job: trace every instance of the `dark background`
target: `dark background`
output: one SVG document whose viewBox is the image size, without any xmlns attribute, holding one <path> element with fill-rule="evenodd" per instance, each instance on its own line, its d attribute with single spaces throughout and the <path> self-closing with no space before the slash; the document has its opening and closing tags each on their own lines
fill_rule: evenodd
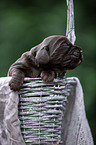
<svg viewBox="0 0 96 145">
<path fill-rule="evenodd" d="M 46 37 L 52 35 L 65 35 L 66 33 L 66 1 L 62 0 L 7 0 L 2 0 L 4 1 L 0 1 L 0 77 L 6 76 L 7 74 L 8 69 L 13 62 L 20 57 L 23 52 L 30 50 L 30 48 L 38 44 Z M 92 1 L 84 0 L 85 1 L 78 0 L 74 0 L 75 14 L 75 27 L 77 39 L 76 41 L 76 45 L 78 45 L 82 47 L 83 48 L 84 60 L 82 64 L 74 70 L 68 72 L 67 76 L 75 76 L 79 78 L 83 87 L 86 112 L 86 113 L 95 143 L 96 145 L 96 89 L 96 36 L 96 0 L 90 0 Z"/>
</svg>

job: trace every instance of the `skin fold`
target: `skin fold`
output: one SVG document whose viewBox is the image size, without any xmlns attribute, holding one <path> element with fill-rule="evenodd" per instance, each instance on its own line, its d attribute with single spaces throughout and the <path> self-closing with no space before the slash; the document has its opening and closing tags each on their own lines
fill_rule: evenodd
<svg viewBox="0 0 96 145">
<path fill-rule="evenodd" d="M 67 71 L 68 70 L 76 68 L 82 61 L 83 60 L 82 49 L 79 47 L 72 44 L 65 36 L 56 35 L 54 36 L 50 36 L 46 38 L 38 45 L 32 48 L 31 49 L 31 50 L 24 53 L 22 55 L 15 63 L 13 63 L 9 69 L 8 74 L 8 76 L 12 76 L 12 78 L 9 83 L 10 89 L 14 91 L 18 91 L 22 88 L 24 77 L 32 77 L 30 78 L 38 77 L 42 76 L 41 77 L 45 82 L 49 82 L 53 81 L 56 73 L 62 73 Z"/>
</svg>

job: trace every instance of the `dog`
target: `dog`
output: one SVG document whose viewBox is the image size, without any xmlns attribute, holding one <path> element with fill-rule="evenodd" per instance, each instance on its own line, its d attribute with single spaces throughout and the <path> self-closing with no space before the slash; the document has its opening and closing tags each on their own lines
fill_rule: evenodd
<svg viewBox="0 0 96 145">
<path fill-rule="evenodd" d="M 82 62 L 83 58 L 82 49 L 78 46 L 73 45 L 68 39 L 67 37 L 59 35 L 53 35 L 55 36 L 50 36 L 44 39 L 43 42 L 36 46 L 32 48 L 31 49 L 31 50 L 24 53 L 22 55 L 15 63 L 13 63 L 9 69 L 8 74 L 8 76 L 12 76 L 12 78 L 9 83 L 10 89 L 14 91 L 19 91 L 22 87 L 24 79 L 24 77 L 32 77 L 30 78 L 38 77 L 42 76 L 41 77 L 45 82 L 49 82 L 53 81 L 56 73 L 62 73 L 75 68 Z"/>
</svg>

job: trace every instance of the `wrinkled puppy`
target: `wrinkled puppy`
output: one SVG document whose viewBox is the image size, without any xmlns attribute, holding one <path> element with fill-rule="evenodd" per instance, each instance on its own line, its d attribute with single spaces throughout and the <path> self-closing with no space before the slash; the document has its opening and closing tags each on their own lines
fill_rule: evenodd
<svg viewBox="0 0 96 145">
<path fill-rule="evenodd" d="M 83 58 L 82 53 L 82 49 L 79 47 L 72 44 L 66 37 L 62 36 L 51 36 L 44 39 L 43 42 L 38 45 L 34 47 L 29 51 L 24 53 L 16 62 L 12 64 L 8 72 L 8 76 L 12 76 L 12 78 L 9 83 L 10 88 L 15 91 L 19 91 L 22 88 L 24 77 L 37 77 L 41 76 L 41 77 L 45 82 L 49 82 L 53 81 L 54 77 L 55 77 L 55 73 L 62 73 L 66 71 L 66 70 L 73 69 L 79 65 L 82 61 Z"/>
</svg>

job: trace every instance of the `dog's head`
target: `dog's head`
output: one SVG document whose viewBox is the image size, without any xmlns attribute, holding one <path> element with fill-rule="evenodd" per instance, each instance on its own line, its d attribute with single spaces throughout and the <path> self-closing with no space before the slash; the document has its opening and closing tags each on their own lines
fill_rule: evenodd
<svg viewBox="0 0 96 145">
<path fill-rule="evenodd" d="M 62 72 L 69 69 L 73 69 L 77 67 L 82 61 L 83 57 L 82 53 L 82 49 L 79 47 L 72 44 L 66 37 L 62 36 L 51 36 L 46 38 L 45 38 L 43 42 L 36 47 L 38 48 L 35 48 L 33 52 L 35 52 L 35 57 L 38 62 L 39 62 L 40 66 L 44 67 L 45 68 L 49 68 L 53 70 L 58 72 Z"/>
</svg>

